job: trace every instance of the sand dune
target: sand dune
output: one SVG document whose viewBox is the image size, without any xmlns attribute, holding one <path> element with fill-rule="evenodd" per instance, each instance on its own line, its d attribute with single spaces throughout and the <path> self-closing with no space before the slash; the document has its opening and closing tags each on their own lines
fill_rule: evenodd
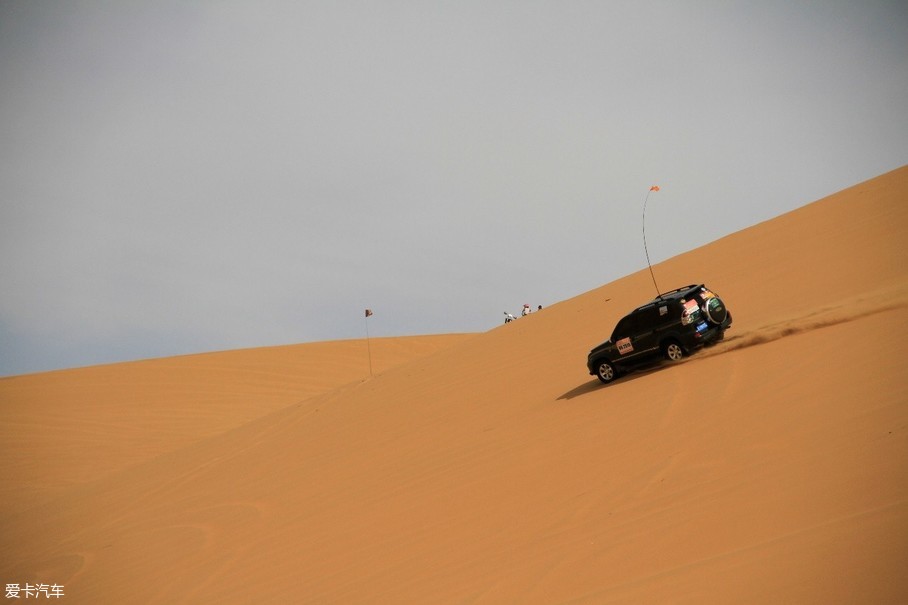
<svg viewBox="0 0 908 605">
<path fill-rule="evenodd" d="M 7 510 L 21 510 L 78 485 L 222 432 L 306 398 L 370 377 L 370 372 L 379 372 L 471 337 L 472 335 L 445 335 L 324 342 L 157 359 L 0 379 L 0 449 L 4 462 L 0 469 L 0 497 Z"/>
<path fill-rule="evenodd" d="M 329 379 L 290 359 L 302 349 L 226 353 L 0 380 L 4 423 L 0 575 L 5 583 L 63 584 L 67 602 L 82 603 L 883 603 L 908 602 L 908 403 L 903 341 L 908 334 L 908 249 L 901 241 L 908 225 L 908 168 L 903 168 L 656 265 L 655 272 L 664 288 L 704 281 L 724 296 L 736 320 L 724 342 L 672 366 L 657 366 L 602 387 L 583 367 L 588 348 L 605 338 L 619 317 L 653 293 L 648 271 L 642 271 L 478 336 L 449 336 L 408 355 L 412 343 L 399 339 L 400 361 L 369 377 Z M 57 380 L 72 394 L 87 393 L 77 411 L 61 409 Z M 52 421 L 63 446 L 17 427 L 37 427 Z M 128 395 L 160 382 L 164 367 L 171 383 L 124 407 Z M 102 446 L 128 426 L 117 450 Z"/>
</svg>

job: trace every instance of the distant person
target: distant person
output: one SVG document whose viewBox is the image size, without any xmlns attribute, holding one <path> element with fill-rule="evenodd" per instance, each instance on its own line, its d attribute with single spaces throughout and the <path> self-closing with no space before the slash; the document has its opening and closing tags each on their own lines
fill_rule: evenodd
<svg viewBox="0 0 908 605">
<path fill-rule="evenodd" d="M 529 305 L 528 304 L 524 304 L 523 309 L 521 315 L 525 316 L 531 313 L 532 311 Z"/>
<path fill-rule="evenodd" d="M 505 324 L 510 322 L 516 320 L 515 316 L 508 312 L 504 312 L 505 316 L 506 316 L 505 320 Z"/>
<path fill-rule="evenodd" d="M 538 309 L 537 310 L 541 311 L 543 307 L 542 305 L 538 305 Z"/>
</svg>

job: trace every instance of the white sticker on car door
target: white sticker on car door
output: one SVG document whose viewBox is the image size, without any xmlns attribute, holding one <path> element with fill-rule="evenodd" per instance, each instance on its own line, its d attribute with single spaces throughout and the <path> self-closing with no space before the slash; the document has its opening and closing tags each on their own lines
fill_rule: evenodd
<svg viewBox="0 0 908 605">
<path fill-rule="evenodd" d="M 617 341 L 616 344 L 618 352 L 622 355 L 624 355 L 633 351 L 633 346 L 630 337 L 626 337 Z"/>
</svg>

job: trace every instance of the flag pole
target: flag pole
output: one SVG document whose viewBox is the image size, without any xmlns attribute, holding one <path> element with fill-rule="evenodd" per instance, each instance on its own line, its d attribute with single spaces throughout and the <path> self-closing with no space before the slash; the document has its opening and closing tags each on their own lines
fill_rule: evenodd
<svg viewBox="0 0 908 605">
<path fill-rule="evenodd" d="M 369 309 L 365 309 L 365 323 L 367 342 L 367 346 L 369 363 L 370 377 L 373 376 L 372 360 L 371 351 L 371 346 L 369 333 L 368 326 L 368 318 L 374 313 Z"/>
<path fill-rule="evenodd" d="M 643 207 L 643 215 L 642 219 L 643 227 L 643 241 L 647 262 L 653 283 L 658 297 L 661 295 L 655 279 L 649 256 L 646 242 L 645 225 L 645 214 L 646 206 L 650 193 L 654 191 L 659 191 L 660 189 L 658 185 L 652 185 L 649 189 L 646 195 Z"/>
</svg>

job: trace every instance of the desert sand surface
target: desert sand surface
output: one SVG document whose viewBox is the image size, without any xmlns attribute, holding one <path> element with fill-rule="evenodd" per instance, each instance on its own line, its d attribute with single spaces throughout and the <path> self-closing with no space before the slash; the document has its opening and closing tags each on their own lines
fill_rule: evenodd
<svg viewBox="0 0 908 605">
<path fill-rule="evenodd" d="M 705 282 L 725 299 L 735 321 L 723 342 L 676 363 L 636 372 L 605 386 L 586 372 L 587 350 L 606 338 L 620 316 L 654 295 L 646 269 L 482 334 L 387 340 L 395 355 L 369 376 L 360 341 L 238 351 L 0 379 L 0 426 L 3 442 L 0 580 L 6 584 L 57 584 L 71 603 L 908 603 L 908 405 L 905 345 L 908 326 L 908 166 L 653 266 L 661 287 Z"/>
<path fill-rule="evenodd" d="M 8 511 L 26 508 L 78 484 L 96 480 L 108 474 L 225 431 L 312 396 L 329 391 L 464 340 L 473 335 L 441 335 L 320 342 L 164 358 L 20 376 L 0 379 L 0 449 L 4 463 L 0 467 L 0 497 Z"/>
</svg>

